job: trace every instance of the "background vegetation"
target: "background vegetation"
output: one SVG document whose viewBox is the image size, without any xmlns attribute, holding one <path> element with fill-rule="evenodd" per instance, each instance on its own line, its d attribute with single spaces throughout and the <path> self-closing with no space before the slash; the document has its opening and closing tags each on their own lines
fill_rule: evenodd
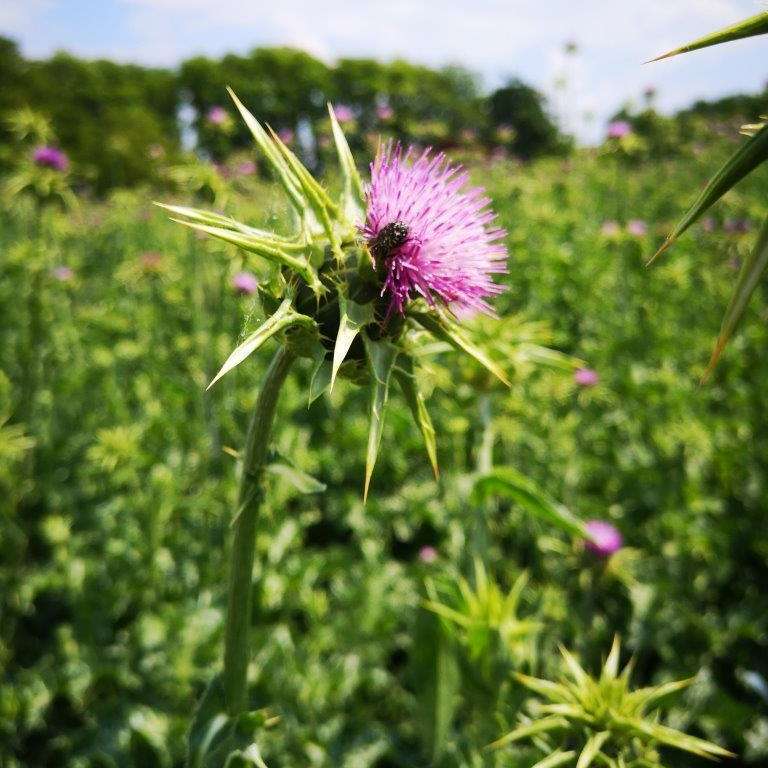
<svg viewBox="0 0 768 768">
<path fill-rule="evenodd" d="M 171 225 L 149 200 L 170 197 L 174 177 L 254 225 L 285 226 L 286 215 L 268 179 L 249 173 L 230 180 L 199 163 L 178 176 L 177 98 L 185 92 L 202 117 L 223 99 L 222 83 L 231 83 L 254 111 L 284 129 L 308 120 L 322 133 L 324 99 L 343 100 L 354 109 L 361 162 L 379 103 L 393 106 L 396 134 L 419 140 L 425 123 L 470 162 L 509 231 L 509 290 L 497 302 L 501 321 L 476 323 L 514 379 L 505 393 L 469 365 L 433 349 L 429 379 L 442 474 L 435 483 L 404 404 L 394 397 L 370 499 L 364 508 L 361 493 L 367 425 L 365 393 L 346 382 L 307 408 L 308 369 L 297 369 L 283 397 L 276 444 L 280 456 L 328 487 L 322 494 L 304 477 L 302 493 L 280 473 L 271 478 L 267 519 L 259 534 L 251 704 L 266 708 L 257 739 L 269 766 L 482 766 L 529 766 L 536 758 L 526 746 L 489 753 L 482 748 L 513 726 L 527 694 L 510 673 L 557 677 L 556 643 L 568 645 L 594 671 L 618 631 L 635 661 L 638 686 L 696 675 L 696 684 L 672 702 L 668 722 L 737 752 L 731 765 L 762 766 L 768 759 L 768 541 L 764 528 L 768 448 L 765 294 L 761 289 L 709 386 L 698 385 L 733 282 L 768 193 L 765 174 L 756 173 L 652 271 L 643 268 L 691 194 L 734 147 L 735 130 L 753 115 L 722 114 L 722 136 L 689 113 L 676 120 L 637 114 L 632 139 L 526 163 L 487 154 L 493 125 L 505 125 L 525 102 L 541 127 L 541 103 L 514 84 L 483 100 L 466 72 L 351 60 L 332 69 L 293 50 L 257 51 L 250 57 L 187 61 L 176 74 L 57 56 L 47 62 L 25 62 L 5 43 L 2 67 L 18 67 L 18 91 L 0 90 L 8 112 L 28 104 L 47 114 L 83 188 L 103 193 L 65 210 L 18 198 L 0 213 L 0 611 L 0 763 L 10 766 L 181 766 L 190 711 L 219 663 L 226 551 L 235 491 L 235 460 L 265 358 L 253 358 L 206 394 L 204 388 L 236 341 L 261 315 L 253 298 L 235 293 L 231 278 L 244 267 L 258 275 L 265 265 Z M 447 630 L 423 608 L 426 580 L 445 597 L 462 574 L 473 580 L 478 556 L 494 582 L 507 591 L 524 569 L 530 575 L 515 618 L 538 626 L 514 643 L 498 626 L 478 641 Z M 511 502 L 472 493 L 473 480 L 491 466 L 516 468 L 583 518 L 608 519 L 622 531 L 626 546 L 610 558 L 597 558 L 579 542 L 542 526 Z M 538 343 L 584 360 L 601 377 L 595 387 L 579 388 L 568 365 L 545 365 Z M 229 162 L 230 152 L 247 147 L 238 129 L 219 133 L 200 123 L 201 144 L 213 158 Z M 562 152 L 556 130 L 546 128 L 535 143 Z M 669 752 L 664 764 L 687 767 L 701 761 Z M 6 135 L 6 163 L 14 165 L 23 151 Z M 166 155 L 151 159 L 145 148 L 160 143 Z M 463 129 L 476 131 L 470 142 L 455 142 Z"/>
</svg>

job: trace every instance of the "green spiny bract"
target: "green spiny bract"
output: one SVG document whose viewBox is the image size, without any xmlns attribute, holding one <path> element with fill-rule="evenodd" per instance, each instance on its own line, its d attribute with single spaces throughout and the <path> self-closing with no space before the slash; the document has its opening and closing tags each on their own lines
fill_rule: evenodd
<svg viewBox="0 0 768 768">
<path fill-rule="evenodd" d="M 733 756 L 730 752 L 714 744 L 661 724 L 656 710 L 661 699 L 690 685 L 691 679 L 632 690 L 629 685 L 633 664 L 631 660 L 619 673 L 620 642 L 617 636 L 598 678 L 589 675 L 570 652 L 561 647 L 565 674 L 556 682 L 516 673 L 517 681 L 544 699 L 546 703 L 534 702 L 531 707 L 532 717 L 525 717 L 523 723 L 489 746 L 497 750 L 521 739 L 531 739 L 547 755 L 532 768 L 548 768 L 575 763 L 577 768 L 588 768 L 592 763 L 610 768 L 653 768 L 661 765 L 658 746 L 673 747 L 707 759 Z"/>
<path fill-rule="evenodd" d="M 330 119 L 343 181 L 341 196 L 335 200 L 271 129 L 263 127 L 230 90 L 230 94 L 273 175 L 287 196 L 295 223 L 294 235 L 284 236 L 251 227 L 224 215 L 193 208 L 164 205 L 175 221 L 218 238 L 277 265 L 276 278 L 260 286 L 261 304 L 270 317 L 232 352 L 211 385 L 275 336 L 298 356 L 313 360 L 310 401 L 332 388 L 338 375 L 371 386 L 371 424 L 368 442 L 364 494 L 367 494 L 380 443 L 391 378 L 398 382 L 423 437 L 430 462 L 437 476 L 436 436 L 419 387 L 414 351 L 425 331 L 470 355 L 506 385 L 510 383 L 501 367 L 464 333 L 449 310 L 419 300 L 411 301 L 404 315 L 391 314 L 382 293 L 382 278 L 374 264 L 370 247 L 360 238 L 359 229 L 365 213 L 365 190 L 345 138 L 330 107 Z M 389 249 L 400 244 L 407 235 L 400 222 L 393 222 L 383 246 Z"/>
</svg>

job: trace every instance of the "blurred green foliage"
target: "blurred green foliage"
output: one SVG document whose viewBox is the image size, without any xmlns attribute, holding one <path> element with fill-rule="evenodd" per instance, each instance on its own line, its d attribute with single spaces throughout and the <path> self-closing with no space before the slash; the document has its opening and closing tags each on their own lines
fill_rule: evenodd
<svg viewBox="0 0 768 768">
<path fill-rule="evenodd" d="M 473 172 L 487 186 L 510 237 L 509 291 L 496 302 L 503 321 L 477 320 L 513 379 L 508 392 L 468 361 L 429 348 L 425 382 L 438 439 L 441 478 L 435 481 L 404 401 L 393 395 L 371 496 L 364 507 L 361 497 L 367 429 L 367 393 L 345 381 L 307 408 L 308 365 L 298 366 L 283 394 L 274 444 L 280 455 L 327 486 L 325 493 L 301 496 L 281 474 L 270 475 L 267 511 L 258 534 L 251 699 L 251 729 L 269 766 L 419 766 L 530 766 L 542 755 L 524 744 L 493 753 L 483 747 L 516 726 L 526 693 L 511 672 L 558 678 L 557 642 L 575 650 L 586 669 L 597 669 L 616 631 L 635 660 L 634 682 L 639 687 L 697 675 L 696 682 L 673 702 L 666 723 L 739 753 L 742 765 L 760 766 L 768 759 L 768 543 L 764 522 L 768 464 L 766 296 L 760 290 L 711 384 L 698 386 L 713 336 L 768 188 L 759 173 L 726 197 L 712 219 L 679 244 L 676 257 L 649 272 L 643 266 L 683 206 L 683 199 L 731 149 L 728 141 L 709 142 L 705 161 L 637 158 L 631 174 L 620 156 L 587 152 L 519 167 L 510 162 L 478 163 Z M 251 358 L 206 394 L 204 388 L 233 347 L 263 316 L 252 299 L 234 294 L 230 278 L 243 267 L 264 275 L 264 263 L 174 226 L 148 202 L 152 193 L 118 191 L 69 211 L 38 209 L 22 197 L 0 211 L 0 612 L 0 761 L 4 766 L 181 767 L 192 707 L 219 667 L 227 549 L 236 489 L 233 451 L 239 450 L 266 356 Z M 621 529 L 627 546 L 605 561 L 585 551 L 582 542 L 543 526 L 509 500 L 472 495 L 477 473 L 511 465 L 583 518 L 605 518 Z M 426 608 L 426 580 L 440 585 L 439 602 L 461 610 L 449 587 L 467 578 L 468 594 L 480 594 L 474 560 L 483 562 L 487 595 L 508 596 L 523 569 L 528 575 L 518 616 L 494 615 L 480 634 L 458 631 Z M 248 176 L 229 190 L 225 211 L 257 226 L 282 228 L 287 214 L 270 184 Z M 567 365 L 541 365 L 545 343 L 584 360 L 601 378 L 595 387 L 578 389 Z M 513 620 L 536 623 L 520 649 L 494 633 Z M 510 340 L 529 342 L 528 354 L 504 355 Z M 666 766 L 699 764 L 669 751 Z M 424 545 L 438 550 L 434 563 L 418 556 Z"/>
</svg>

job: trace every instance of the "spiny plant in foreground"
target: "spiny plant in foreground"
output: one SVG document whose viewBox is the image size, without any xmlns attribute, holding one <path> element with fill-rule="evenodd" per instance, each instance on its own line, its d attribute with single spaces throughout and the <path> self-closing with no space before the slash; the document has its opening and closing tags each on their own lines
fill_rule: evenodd
<svg viewBox="0 0 768 768">
<path fill-rule="evenodd" d="M 587 768 L 594 763 L 612 768 L 652 768 L 662 765 L 658 747 L 672 747 L 705 758 L 733 757 L 732 753 L 714 744 L 659 723 L 658 706 L 663 698 L 690 685 L 694 680 L 689 679 L 636 689 L 630 689 L 630 678 L 633 666 L 632 660 L 619 672 L 620 640 L 616 637 L 598 678 L 589 675 L 570 652 L 561 647 L 565 673 L 558 682 L 531 677 L 517 672 L 516 678 L 523 685 L 541 696 L 547 703 L 534 702 L 531 706 L 532 715 L 516 728 L 492 744 L 489 748 L 498 749 L 524 739 L 529 739 L 547 755 L 532 768 L 551 768 L 575 763 L 577 768 Z"/>
<path fill-rule="evenodd" d="M 768 119 L 763 116 L 761 122 L 743 127 L 741 132 L 749 137 L 714 175 L 652 258 L 650 264 L 675 243 L 677 239 L 724 195 L 744 178 L 768 160 Z M 752 295 L 768 265 L 768 216 L 766 216 L 755 247 L 742 264 L 731 299 L 724 315 L 719 333 L 704 378 L 710 376 L 738 324 Z M 721 44 L 754 36 L 768 34 L 768 11 L 762 11 L 754 16 L 657 57 L 654 61 Z"/>
<path fill-rule="evenodd" d="M 259 285 L 260 302 L 270 317 L 229 355 L 211 386 L 273 337 L 281 343 L 263 379 L 242 454 L 242 473 L 231 560 L 223 675 L 212 683 L 199 706 L 188 741 L 191 765 L 221 765 L 241 747 L 253 742 L 247 703 L 247 673 L 255 535 L 270 434 L 280 389 L 297 357 L 312 360 L 313 370 L 308 396 L 310 402 L 332 388 L 338 375 L 370 386 L 370 421 L 364 488 L 366 498 L 380 444 L 391 380 L 398 384 L 420 430 L 433 471 L 438 472 L 435 432 L 417 383 L 415 353 L 427 334 L 469 354 L 507 386 L 506 373 L 463 331 L 457 317 L 473 312 L 492 313 L 488 299 L 502 290 L 492 276 L 506 271 L 505 232 L 494 226 L 488 199 L 480 188 L 467 188 L 467 172 L 428 150 L 418 153 L 390 144 L 381 147 L 371 168 L 371 182 L 365 187 L 333 110 L 329 112 L 343 183 L 340 198 L 333 199 L 273 130 L 262 126 L 230 91 L 266 162 L 289 200 L 296 228 L 289 237 L 249 226 L 222 215 L 192 208 L 166 205 L 176 221 L 239 247 L 274 265 L 271 276 Z"/>
</svg>

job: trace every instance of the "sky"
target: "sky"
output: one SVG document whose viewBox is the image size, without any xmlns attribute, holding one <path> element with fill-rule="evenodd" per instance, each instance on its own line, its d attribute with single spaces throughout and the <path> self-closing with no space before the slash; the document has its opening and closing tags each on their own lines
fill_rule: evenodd
<svg viewBox="0 0 768 768">
<path fill-rule="evenodd" d="M 548 95 L 553 112 L 584 141 L 594 141 L 602 134 L 606 119 L 626 102 L 640 104 L 643 90 L 652 85 L 658 92 L 656 107 L 667 112 L 687 105 L 700 98 L 710 99 L 737 92 L 760 92 L 768 80 L 768 45 L 763 38 L 741 41 L 653 64 L 642 63 L 656 54 L 768 8 L 768 0 L 117 0 L 0 0 L 0 34 L 16 39 L 26 57 L 40 58 L 62 49 L 87 58 L 103 57 L 146 64 L 173 66 L 192 54 L 220 55 L 227 52 L 244 53 L 260 45 L 290 45 L 304 49 L 330 63 L 343 56 L 364 56 L 388 60 L 400 57 L 434 66 L 459 63 L 477 73 L 485 89 L 492 89 L 514 75 L 534 85 Z M 568 57 L 563 51 L 566 40 L 578 43 L 578 55 Z"/>
</svg>

